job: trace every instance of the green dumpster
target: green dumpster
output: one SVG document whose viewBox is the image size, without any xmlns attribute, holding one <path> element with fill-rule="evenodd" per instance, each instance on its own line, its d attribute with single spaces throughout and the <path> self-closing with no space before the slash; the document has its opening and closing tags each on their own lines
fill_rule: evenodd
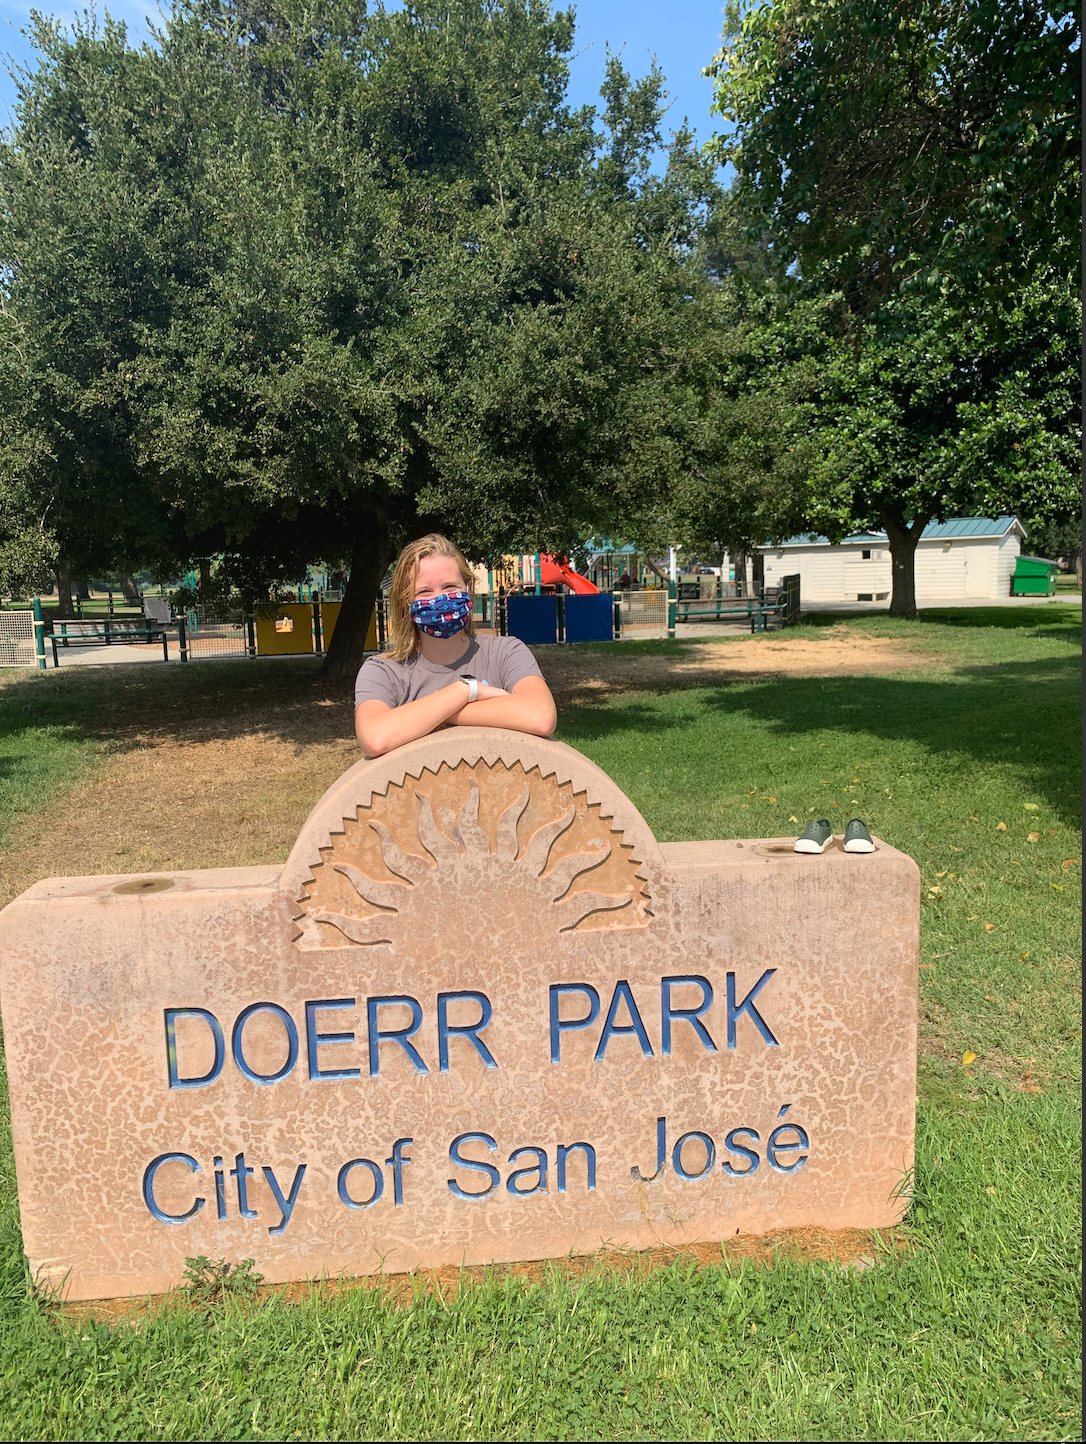
<svg viewBox="0 0 1086 1444">
<path fill-rule="evenodd" d="M 1011 595 L 1042 595 L 1055 596 L 1058 565 L 1055 561 L 1039 558 L 1019 555 L 1016 560 L 1016 567 L 1011 582 Z"/>
</svg>

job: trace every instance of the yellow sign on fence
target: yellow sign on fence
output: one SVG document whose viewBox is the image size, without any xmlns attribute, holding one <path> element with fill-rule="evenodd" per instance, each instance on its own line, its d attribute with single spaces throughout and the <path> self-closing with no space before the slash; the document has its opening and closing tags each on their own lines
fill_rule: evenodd
<svg viewBox="0 0 1086 1444">
<path fill-rule="evenodd" d="M 287 603 L 280 606 L 274 614 L 257 615 L 255 623 L 257 651 L 260 656 L 281 655 L 306 655 L 314 653 L 313 617 L 314 603 Z M 327 650 L 338 620 L 341 602 L 323 601 L 319 604 L 322 645 L 322 650 Z M 378 649 L 376 607 L 370 620 L 365 642 L 365 651 L 374 651 Z"/>
<path fill-rule="evenodd" d="M 313 606 L 309 603 L 291 603 L 281 605 L 274 614 L 257 615 L 255 623 L 258 655 L 287 655 L 310 654 L 314 651 L 313 624 Z"/>
</svg>

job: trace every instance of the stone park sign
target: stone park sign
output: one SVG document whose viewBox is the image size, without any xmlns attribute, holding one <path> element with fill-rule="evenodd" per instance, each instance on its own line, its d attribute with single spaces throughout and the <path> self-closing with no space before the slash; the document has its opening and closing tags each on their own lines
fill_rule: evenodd
<svg viewBox="0 0 1086 1444">
<path fill-rule="evenodd" d="M 792 1226 L 875 1227 L 900 1219 L 913 1158 L 919 893 L 917 865 L 881 842 L 873 855 L 796 856 L 784 841 L 662 843 L 606 774 L 568 746 L 509 732 L 454 728 L 349 769 L 314 808 L 285 866 L 46 880 L 26 891 L 0 917 L 0 980 L 24 1243 L 34 1277 L 72 1300 L 164 1291 L 181 1280 L 187 1256 L 251 1258 L 270 1282 L 534 1258 L 710 1240 Z"/>
</svg>

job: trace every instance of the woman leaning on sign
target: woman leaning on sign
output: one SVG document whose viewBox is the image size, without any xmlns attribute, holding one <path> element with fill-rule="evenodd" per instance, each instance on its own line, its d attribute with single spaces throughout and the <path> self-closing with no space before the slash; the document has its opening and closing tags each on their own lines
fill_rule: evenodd
<svg viewBox="0 0 1086 1444">
<path fill-rule="evenodd" d="M 357 675 L 355 690 L 355 722 L 357 739 L 367 756 L 375 757 L 448 725 L 501 727 L 549 737 L 556 725 L 556 708 L 548 687 L 529 649 L 516 637 L 475 637 L 472 623 L 473 577 L 465 558 L 452 541 L 433 533 L 407 545 L 397 560 L 390 592 L 390 650 L 366 660 Z"/>
</svg>

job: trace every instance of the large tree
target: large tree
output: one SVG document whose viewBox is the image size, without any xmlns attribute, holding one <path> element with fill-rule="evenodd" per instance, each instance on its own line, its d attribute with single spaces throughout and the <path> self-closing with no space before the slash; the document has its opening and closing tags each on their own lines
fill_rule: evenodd
<svg viewBox="0 0 1086 1444">
<path fill-rule="evenodd" d="M 1079 442 L 1077 338 L 1081 309 L 1069 281 L 1048 270 L 1013 294 L 998 316 L 934 303 L 907 292 L 888 299 L 865 325 L 861 346 L 847 334 L 825 350 L 806 507 L 809 524 L 837 539 L 857 528 L 881 527 L 887 534 L 891 553 L 895 613 L 915 615 L 914 551 L 927 523 L 957 515 L 1017 514 L 1028 530 L 1077 511 Z"/>
<path fill-rule="evenodd" d="M 765 0 L 728 10 L 724 47 L 714 62 L 718 112 L 734 126 L 717 151 L 737 167 L 733 204 L 742 209 L 773 270 L 839 299 L 840 348 L 830 376 L 823 462 L 812 471 L 811 520 L 833 531 L 875 521 L 886 528 L 894 563 L 893 613 L 915 614 L 913 551 L 926 521 L 966 506 L 1016 504 L 1025 519 L 1063 519 L 1072 503 L 1067 459 L 1078 435 L 1067 401 L 1068 346 L 1078 327 L 1070 287 L 1078 230 L 1079 34 L 1075 13 L 1029 0 L 911 0 L 892 8 L 869 0 Z"/>
<path fill-rule="evenodd" d="M 251 6 L 208 0 L 174 9 L 157 48 L 130 49 L 120 28 L 37 29 L 43 64 L 23 80 L 18 125 L 0 162 L 10 297 L 35 337 L 34 375 L 50 378 L 54 441 L 39 485 L 76 497 L 56 534 L 67 548 L 98 530 L 114 537 L 118 561 L 222 552 L 251 592 L 315 557 L 343 564 L 351 579 L 326 666 L 343 675 L 355 669 L 376 589 L 398 543 L 437 524 L 452 527 L 477 556 L 501 548 L 569 545 L 581 527 L 614 527 L 617 499 L 605 476 L 631 465 L 627 394 L 667 347 L 685 298 L 703 163 L 681 135 L 674 184 L 650 177 L 647 158 L 660 140 L 661 76 L 632 82 L 616 59 L 609 62 L 602 122 L 563 103 L 573 20 L 527 0 L 492 5 L 470 0 L 370 12 L 360 0 Z M 85 253 L 86 287 L 60 276 L 62 235 Z M 630 487 L 656 485 L 645 472 Z"/>
</svg>

